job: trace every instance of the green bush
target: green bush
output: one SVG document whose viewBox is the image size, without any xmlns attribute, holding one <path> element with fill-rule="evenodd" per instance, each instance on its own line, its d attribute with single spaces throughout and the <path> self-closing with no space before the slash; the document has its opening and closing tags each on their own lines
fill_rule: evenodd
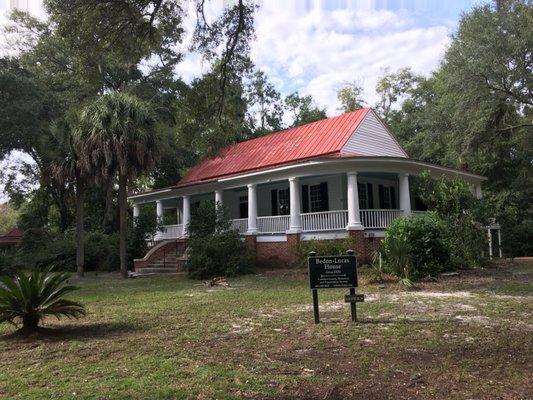
<svg viewBox="0 0 533 400">
<path fill-rule="evenodd" d="M 244 242 L 237 231 L 230 228 L 230 222 L 226 211 L 222 206 L 216 209 L 213 202 L 201 204 L 198 208 L 193 211 L 191 222 L 188 227 L 189 237 L 188 245 L 189 253 L 189 259 L 187 265 L 189 276 L 196 279 L 206 279 L 221 276 L 233 276 L 247 273 L 253 268 L 254 258 L 247 248 Z"/>
<path fill-rule="evenodd" d="M 394 220 L 386 231 L 384 240 L 380 243 L 380 250 L 382 254 L 385 272 L 391 273 L 403 279 L 416 280 L 428 276 L 434 276 L 440 272 L 451 267 L 450 260 L 451 256 L 450 247 L 447 241 L 447 234 L 446 225 L 432 213 L 424 217 L 401 218 Z"/>
<path fill-rule="evenodd" d="M 22 273 L 16 273 L 11 277 L 0 277 L 0 323 L 7 322 L 14 324 L 21 323 L 23 328 L 27 330 L 36 330 L 40 321 L 46 316 L 50 315 L 59 318 L 63 316 L 70 318 L 77 318 L 86 314 L 84 307 L 79 303 L 64 299 L 64 295 L 78 289 L 68 284 L 69 275 L 65 273 L 51 273 L 51 267 L 42 271 L 34 270 L 29 277 Z"/>
<path fill-rule="evenodd" d="M 317 240 L 299 241 L 295 249 L 297 257 L 298 266 L 303 267 L 307 267 L 307 258 L 310 252 L 315 252 L 318 256 L 337 255 L 341 255 L 346 254 L 346 251 L 354 248 L 354 240 L 350 238 L 349 239 L 339 240 Z"/>
</svg>

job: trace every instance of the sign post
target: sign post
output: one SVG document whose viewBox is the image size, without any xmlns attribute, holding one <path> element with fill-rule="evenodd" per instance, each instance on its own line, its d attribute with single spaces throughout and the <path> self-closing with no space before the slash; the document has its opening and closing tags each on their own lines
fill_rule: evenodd
<svg viewBox="0 0 533 400">
<path fill-rule="evenodd" d="M 349 250 L 346 255 L 336 256 L 316 256 L 315 252 L 309 253 L 308 261 L 310 289 L 312 289 L 314 318 L 315 325 L 319 323 L 318 289 L 337 288 L 349 288 L 349 294 L 345 296 L 345 301 L 350 303 L 351 311 L 351 318 L 353 322 L 357 322 L 357 316 L 356 303 L 364 300 L 364 295 L 357 295 L 355 289 L 358 285 L 357 272 L 357 261 L 353 251 Z"/>
</svg>

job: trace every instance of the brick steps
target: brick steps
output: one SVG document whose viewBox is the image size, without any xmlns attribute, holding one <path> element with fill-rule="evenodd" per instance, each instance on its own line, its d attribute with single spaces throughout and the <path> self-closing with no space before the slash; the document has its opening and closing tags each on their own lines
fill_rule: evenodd
<svg viewBox="0 0 533 400">
<path fill-rule="evenodd" d="M 154 274 L 177 273 L 183 272 L 187 257 L 185 254 L 186 246 L 186 242 L 183 240 L 168 240 L 156 244 L 147 254 L 143 259 L 138 259 L 134 260 L 134 268 L 136 273 L 143 274 Z"/>
</svg>

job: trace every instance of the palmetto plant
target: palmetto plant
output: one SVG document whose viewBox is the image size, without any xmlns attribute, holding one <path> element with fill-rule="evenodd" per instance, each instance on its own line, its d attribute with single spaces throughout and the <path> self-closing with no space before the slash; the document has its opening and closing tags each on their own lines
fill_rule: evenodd
<svg viewBox="0 0 533 400">
<path fill-rule="evenodd" d="M 157 124 L 154 112 L 149 103 L 143 101 L 135 96 L 120 92 L 114 92 L 101 96 L 82 111 L 80 119 L 81 125 L 80 130 L 83 142 L 83 151 L 87 165 L 87 169 L 93 171 L 100 180 L 108 182 L 118 175 L 119 191 L 119 239 L 120 267 L 122 276 L 127 278 L 126 255 L 127 208 L 127 188 L 128 182 L 139 174 L 149 171 L 154 165 L 158 156 L 158 147 Z"/>
<path fill-rule="evenodd" d="M 7 322 L 17 325 L 22 324 L 23 329 L 32 331 L 37 329 L 39 322 L 46 316 L 54 316 L 58 318 L 64 316 L 68 318 L 78 318 L 85 315 L 85 309 L 83 305 L 63 298 L 66 294 L 78 289 L 76 287 L 68 284 L 69 274 L 65 273 L 52 273 L 50 267 L 42 271 L 36 270 L 28 276 L 21 272 L 15 273 L 12 277 L 0 276 L 0 323 Z"/>
</svg>

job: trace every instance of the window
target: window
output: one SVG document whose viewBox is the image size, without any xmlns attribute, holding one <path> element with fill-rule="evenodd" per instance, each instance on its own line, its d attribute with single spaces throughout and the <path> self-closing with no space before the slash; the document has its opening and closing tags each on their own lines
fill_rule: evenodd
<svg viewBox="0 0 533 400">
<path fill-rule="evenodd" d="M 239 218 L 248 218 L 248 196 L 246 195 L 239 197 Z"/>
<path fill-rule="evenodd" d="M 289 190 L 288 188 L 286 189 L 282 189 L 278 190 L 278 215 L 286 215 L 290 214 L 290 199 Z"/>
<path fill-rule="evenodd" d="M 396 190 L 394 186 L 387 186 L 379 185 L 378 190 L 379 188 L 379 205 L 381 209 L 397 209 L 396 194 Z"/>
<path fill-rule="evenodd" d="M 304 201 L 303 199 L 304 207 L 304 212 L 321 212 L 330 210 L 329 209 L 327 181 L 316 185 L 303 186 L 306 188 L 308 187 L 308 190 L 304 190 Z"/>
<path fill-rule="evenodd" d="M 271 189 L 271 209 L 272 215 L 290 215 L 290 199 L 289 188 L 285 188 L 283 189 Z"/>
</svg>

